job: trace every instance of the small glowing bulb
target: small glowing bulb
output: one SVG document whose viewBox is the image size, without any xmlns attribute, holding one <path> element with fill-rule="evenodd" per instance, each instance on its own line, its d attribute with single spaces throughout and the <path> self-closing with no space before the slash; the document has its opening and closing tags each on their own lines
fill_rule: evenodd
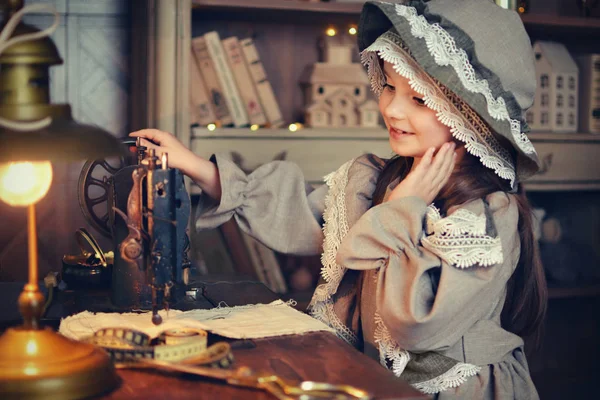
<svg viewBox="0 0 600 400">
<path fill-rule="evenodd" d="M 52 164 L 48 161 L 41 161 L 37 162 L 16 162 L 0 164 L 0 199 L 12 206 L 27 206 L 35 203 L 45 196 L 49 189 L 52 179 Z"/>
<path fill-rule="evenodd" d="M 350 27 L 348 32 L 349 32 L 350 35 L 356 35 L 357 33 L 357 28 L 355 27 Z"/>
<path fill-rule="evenodd" d="M 253 131 L 257 131 L 259 129 L 259 125 L 255 124 L 253 124 L 252 126 L 251 124 L 250 130 Z"/>
<path fill-rule="evenodd" d="M 331 37 L 335 36 L 337 33 L 337 31 L 333 28 L 329 28 L 326 30 L 326 34 Z"/>
<path fill-rule="evenodd" d="M 207 129 L 210 131 L 214 131 L 216 129 L 216 125 L 213 123 L 207 125 Z"/>
<path fill-rule="evenodd" d="M 29 355 L 33 356 L 37 354 L 38 350 L 37 342 L 33 340 L 30 339 L 27 343 L 26 346 L 26 353 Z"/>
<path fill-rule="evenodd" d="M 525 8 L 522 6 L 518 8 L 518 12 L 520 13 L 524 13 L 525 12 Z"/>
<path fill-rule="evenodd" d="M 291 132 L 295 132 L 303 128 L 303 124 L 298 122 L 290 124 L 288 128 Z"/>
</svg>

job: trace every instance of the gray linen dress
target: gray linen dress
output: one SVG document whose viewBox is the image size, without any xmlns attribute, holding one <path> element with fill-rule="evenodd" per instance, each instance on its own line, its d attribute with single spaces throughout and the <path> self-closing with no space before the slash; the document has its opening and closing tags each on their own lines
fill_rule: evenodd
<svg viewBox="0 0 600 400">
<path fill-rule="evenodd" d="M 503 262 L 488 266 L 468 265 L 461 268 L 448 263 L 446 255 L 422 244 L 429 207 L 420 199 L 412 197 L 386 202 L 371 208 L 371 198 L 383 161 L 374 156 L 363 156 L 353 161 L 348 171 L 345 202 L 350 229 L 339 247 L 336 260 L 350 272 L 347 276 L 353 288 L 339 297 L 336 307 L 345 310 L 344 323 L 363 340 L 358 347 L 371 357 L 380 360 L 381 356 L 376 338 L 377 325 L 375 315 L 380 315 L 393 339 L 399 346 L 415 355 L 433 351 L 458 361 L 481 367 L 476 375 L 468 378 L 457 387 L 450 387 L 433 396 L 439 399 L 539 399 L 531 380 L 521 338 L 500 327 L 500 317 L 506 294 L 506 283 L 517 264 L 520 248 L 517 229 L 518 215 L 517 205 L 510 195 L 500 192 L 489 195 L 486 200 L 501 246 Z M 324 185 L 313 191 L 307 190 L 302 172 L 297 165 L 289 162 L 272 162 L 264 165 L 247 175 L 225 157 L 212 156 L 219 169 L 223 195 L 219 204 L 203 196 L 196 225 L 199 230 L 215 227 L 234 217 L 241 228 L 271 248 L 282 253 L 303 255 L 320 254 L 323 248 L 323 216 L 329 187 Z M 477 216 L 487 215 L 483 199 L 459 207 Z M 411 371 L 405 370 L 401 377 L 411 382 Z M 448 215 L 458 211 L 450 209 Z"/>
</svg>

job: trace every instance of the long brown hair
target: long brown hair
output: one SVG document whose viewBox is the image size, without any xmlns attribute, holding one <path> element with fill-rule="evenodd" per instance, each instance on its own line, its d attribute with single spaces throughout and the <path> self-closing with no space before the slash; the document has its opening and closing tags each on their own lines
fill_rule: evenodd
<svg viewBox="0 0 600 400">
<path fill-rule="evenodd" d="M 519 214 L 518 228 L 521 246 L 520 257 L 516 268 L 508 282 L 506 298 L 502 313 L 502 327 L 522 337 L 530 337 L 538 344 L 542 333 L 542 327 L 546 311 L 547 291 L 545 276 L 533 234 L 532 209 L 521 184 L 514 196 L 517 202 Z M 508 182 L 500 178 L 491 170 L 482 165 L 478 159 L 466 152 L 459 164 L 457 164 L 448 182 L 436 198 L 435 204 L 444 215 L 450 207 L 485 197 L 490 194 L 499 191 L 509 192 Z M 404 178 L 411 170 L 413 159 L 397 156 L 386 162 L 378 179 L 373 197 L 373 204 L 380 204 L 391 181 L 397 177 Z"/>
</svg>

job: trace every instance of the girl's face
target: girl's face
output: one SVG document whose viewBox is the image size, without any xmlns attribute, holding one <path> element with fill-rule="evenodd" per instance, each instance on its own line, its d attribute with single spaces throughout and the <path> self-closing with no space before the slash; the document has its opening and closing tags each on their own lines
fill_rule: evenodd
<svg viewBox="0 0 600 400">
<path fill-rule="evenodd" d="M 389 140 L 391 148 L 396 154 L 406 157 L 413 157 L 416 165 L 431 146 L 438 149 L 445 143 L 453 140 L 450 129 L 436 119 L 436 112 L 428 108 L 424 103 L 421 95 L 411 88 L 407 79 L 398 74 L 389 62 L 384 62 L 384 69 L 386 80 L 386 84 L 379 100 L 379 107 L 389 132 Z"/>
</svg>

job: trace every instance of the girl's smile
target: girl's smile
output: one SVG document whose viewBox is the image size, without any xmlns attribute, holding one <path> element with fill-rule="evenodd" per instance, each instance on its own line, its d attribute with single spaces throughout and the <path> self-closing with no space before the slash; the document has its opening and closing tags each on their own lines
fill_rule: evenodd
<svg viewBox="0 0 600 400">
<path fill-rule="evenodd" d="M 391 127 L 388 128 L 390 135 L 390 137 L 394 139 L 395 140 L 402 140 L 415 134 L 411 133 L 413 132 L 409 132 Z"/>
</svg>

